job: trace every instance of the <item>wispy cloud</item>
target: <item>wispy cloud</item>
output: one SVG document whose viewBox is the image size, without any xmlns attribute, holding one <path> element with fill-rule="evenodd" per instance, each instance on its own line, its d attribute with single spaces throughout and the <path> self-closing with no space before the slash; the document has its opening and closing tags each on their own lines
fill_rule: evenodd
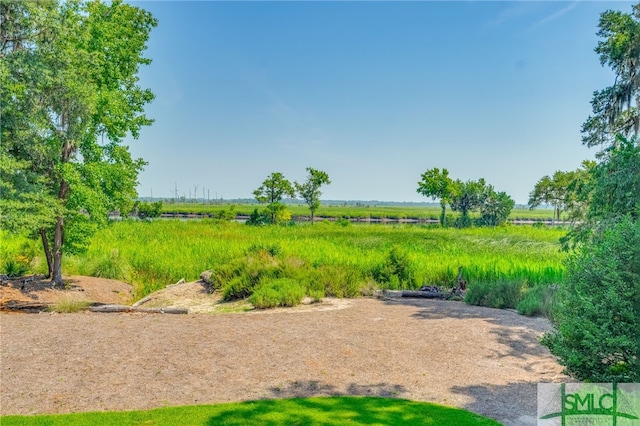
<svg viewBox="0 0 640 426">
<path fill-rule="evenodd" d="M 564 16 L 565 15 L 577 6 L 580 0 L 576 0 L 571 3 L 565 7 L 537 21 L 528 29 L 531 30 L 536 29 L 556 20 Z"/>
<path fill-rule="evenodd" d="M 535 3 L 532 2 L 518 2 L 514 3 L 509 3 L 510 5 L 502 10 L 495 18 L 490 20 L 491 21 L 486 22 L 486 26 L 490 27 L 497 26 L 501 25 L 503 23 L 519 17 L 525 15 L 530 12 Z"/>
</svg>

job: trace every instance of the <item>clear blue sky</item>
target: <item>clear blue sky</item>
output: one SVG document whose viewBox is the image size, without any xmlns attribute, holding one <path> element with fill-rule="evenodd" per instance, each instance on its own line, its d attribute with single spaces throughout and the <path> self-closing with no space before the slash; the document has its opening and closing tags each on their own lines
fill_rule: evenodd
<svg viewBox="0 0 640 426">
<path fill-rule="evenodd" d="M 333 183 L 325 188 L 322 199 L 401 201 L 432 201 L 415 192 L 422 172 L 433 167 L 448 168 L 452 177 L 464 180 L 484 178 L 499 191 L 505 191 L 519 203 L 527 203 L 529 193 L 540 178 L 557 170 L 573 170 L 596 152 L 581 145 L 580 127 L 590 113 L 592 93 L 614 83 L 611 70 L 601 66 L 594 50 L 599 13 L 611 8 L 630 13 L 633 2 L 596 1 L 464 2 L 166 2 L 134 1 L 157 17 L 160 25 L 152 31 L 146 56 L 154 61 L 140 71 L 141 84 L 156 93 L 156 100 L 146 108 L 148 115 L 157 121 L 136 140 L 128 140 L 133 154 L 150 162 L 140 177 L 139 196 L 170 197 L 176 183 L 180 194 L 188 195 L 197 184 L 200 198 L 204 187 L 210 197 L 251 198 L 252 193 L 271 172 L 280 171 L 290 180 L 304 181 L 307 166 L 327 171 Z"/>
</svg>

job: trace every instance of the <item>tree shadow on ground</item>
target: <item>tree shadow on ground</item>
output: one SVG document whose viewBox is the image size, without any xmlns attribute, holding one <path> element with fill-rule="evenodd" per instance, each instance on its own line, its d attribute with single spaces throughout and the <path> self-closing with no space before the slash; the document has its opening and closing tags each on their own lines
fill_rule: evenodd
<svg viewBox="0 0 640 426">
<path fill-rule="evenodd" d="M 364 385 L 352 383 L 347 386 L 345 391 L 340 391 L 333 385 L 328 384 L 315 380 L 310 380 L 306 381 L 294 381 L 283 387 L 277 386 L 268 388 L 274 398 L 305 398 L 319 396 L 365 396 L 388 397 L 399 397 L 406 392 L 406 388 L 401 385 L 393 385 L 385 383 L 380 383 Z"/>
<path fill-rule="evenodd" d="M 489 332 L 502 349 L 496 352 L 496 358 L 513 357 L 524 360 L 533 357 L 544 357 L 549 355 L 548 350 L 539 342 L 539 336 L 543 333 L 551 330 L 551 326 L 547 318 L 522 316 L 512 310 L 502 309 L 497 309 L 468 305 L 463 302 L 457 302 L 435 300 L 403 299 L 399 301 L 386 301 L 386 303 L 400 304 L 419 308 L 411 317 L 422 320 L 455 319 L 463 320 L 468 319 L 478 319 L 494 325 Z M 532 371 L 532 364 L 527 371 Z"/>
<path fill-rule="evenodd" d="M 464 395 L 471 398 L 472 402 L 465 404 L 462 408 L 499 421 L 506 426 L 525 426 L 537 424 L 537 383 L 518 382 L 505 385 L 494 385 L 452 386 L 451 391 L 456 394 Z"/>
<path fill-rule="evenodd" d="M 444 406 L 392 398 L 370 398 L 355 396 L 340 396 L 336 397 L 321 397 L 250 401 L 234 405 L 210 417 L 207 424 L 211 426 L 223 424 L 228 425 L 303 425 L 365 424 L 388 425 L 404 424 L 419 425 L 452 425 L 457 424 L 497 426 L 493 421 L 482 418 L 476 414 Z M 352 391 L 359 391 L 357 385 Z"/>
</svg>

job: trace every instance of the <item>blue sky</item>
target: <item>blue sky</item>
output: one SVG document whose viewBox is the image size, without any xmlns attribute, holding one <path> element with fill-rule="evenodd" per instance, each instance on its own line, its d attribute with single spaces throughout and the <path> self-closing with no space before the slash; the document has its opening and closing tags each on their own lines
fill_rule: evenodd
<svg viewBox="0 0 640 426">
<path fill-rule="evenodd" d="M 280 171 L 290 180 L 304 181 L 307 166 L 327 171 L 333 183 L 324 188 L 322 199 L 401 201 L 432 201 L 415 192 L 422 172 L 433 167 L 447 168 L 453 178 L 464 180 L 483 178 L 497 190 L 507 192 L 518 203 L 525 203 L 537 180 L 557 170 L 575 170 L 584 159 L 592 159 L 596 151 L 581 146 L 580 127 L 591 111 L 592 92 L 613 84 L 614 74 L 598 62 L 596 32 L 600 13 L 610 8 L 630 13 L 633 2 L 562 1 L 378 2 L 166 2 L 137 1 L 131 3 L 149 10 L 160 22 L 151 35 L 146 56 L 154 61 L 140 70 L 141 86 L 150 88 L 157 96 L 146 112 L 156 123 L 142 130 L 139 140 L 128 140 L 133 154 L 150 162 L 140 177 L 139 196 L 170 197 L 176 184 L 180 194 L 190 195 L 197 184 L 199 198 L 205 190 L 209 197 L 252 198 L 252 193 L 271 172 Z"/>
</svg>

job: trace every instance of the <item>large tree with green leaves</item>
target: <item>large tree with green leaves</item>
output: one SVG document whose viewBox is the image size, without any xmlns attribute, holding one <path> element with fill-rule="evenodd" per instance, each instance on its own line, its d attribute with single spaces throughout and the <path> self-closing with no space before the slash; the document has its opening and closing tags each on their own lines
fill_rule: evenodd
<svg viewBox="0 0 640 426">
<path fill-rule="evenodd" d="M 299 195 L 306 203 L 309 207 L 311 214 L 311 223 L 314 224 L 315 212 L 320 206 L 320 198 L 321 194 L 320 187 L 323 185 L 327 185 L 331 183 L 328 175 L 326 172 L 308 167 L 306 170 L 308 173 L 307 180 L 301 184 L 295 181 L 295 188 Z"/>
<path fill-rule="evenodd" d="M 128 134 L 137 139 L 141 127 L 152 123 L 144 114 L 144 106 L 154 98 L 152 92 L 139 86 L 138 69 L 151 61 L 142 56 L 150 31 L 157 23 L 150 13 L 117 0 L 112 2 L 71 0 L 59 3 L 55 1 L 23 2 L 0 0 L 0 96 L 2 108 L 2 143 L 0 147 L 0 206 L 2 227 L 16 231 L 27 230 L 41 237 L 53 284 L 62 287 L 62 253 L 81 249 L 83 242 L 97 227 L 106 222 L 109 209 L 129 211 L 136 193 L 137 177 L 144 164 L 143 160 L 131 158 L 129 148 L 121 143 Z"/>
<path fill-rule="evenodd" d="M 265 180 L 260 187 L 256 189 L 253 193 L 257 201 L 262 204 L 267 204 L 266 210 L 270 221 L 273 224 L 277 223 L 285 211 L 285 207 L 282 203 L 283 197 L 295 197 L 295 189 L 291 182 L 285 178 L 283 174 L 279 172 L 272 172 Z"/>
<path fill-rule="evenodd" d="M 454 189 L 451 201 L 452 210 L 460 212 L 461 216 L 456 222 L 456 226 L 461 227 L 467 227 L 473 225 L 469 213 L 474 210 L 480 208 L 486 199 L 489 189 L 484 179 L 481 178 L 477 181 L 470 180 L 465 182 L 458 180 L 454 181 Z"/>
<path fill-rule="evenodd" d="M 449 176 L 448 170 L 443 168 L 441 172 L 439 168 L 434 168 L 428 170 L 421 175 L 421 179 L 418 183 L 417 192 L 427 197 L 432 197 L 432 200 L 439 199 L 441 208 L 440 220 L 441 226 L 446 226 L 446 205 L 450 203 L 456 189 L 454 182 Z"/>
<path fill-rule="evenodd" d="M 600 64 L 609 66 L 614 72 L 616 77 L 613 85 L 602 90 L 594 92 L 592 103 L 592 114 L 582 126 L 583 143 L 589 146 L 600 146 L 605 147 L 616 143 L 618 134 L 626 138 L 637 136 L 640 129 L 640 3 L 632 6 L 632 13 L 610 10 L 603 13 L 600 18 L 598 35 L 601 39 L 594 50 L 600 55 Z"/>
<path fill-rule="evenodd" d="M 544 337 L 543 342 L 566 368 L 568 373 L 580 380 L 600 382 L 637 382 L 640 378 L 640 245 L 640 144 L 638 138 L 638 97 L 640 81 L 640 24 L 640 2 L 633 7 L 633 15 L 608 10 L 601 15 L 599 36 L 604 38 L 595 50 L 601 55 L 601 62 L 611 65 L 616 75 L 616 81 L 612 87 L 596 93 L 594 100 L 602 101 L 602 107 L 596 116 L 589 119 L 595 125 L 583 128 L 586 145 L 603 145 L 597 164 L 589 170 L 590 177 L 585 190 L 589 204 L 585 219 L 569 236 L 574 250 L 567 263 L 567 276 L 559 287 L 553 312 L 554 331 Z"/>
</svg>

